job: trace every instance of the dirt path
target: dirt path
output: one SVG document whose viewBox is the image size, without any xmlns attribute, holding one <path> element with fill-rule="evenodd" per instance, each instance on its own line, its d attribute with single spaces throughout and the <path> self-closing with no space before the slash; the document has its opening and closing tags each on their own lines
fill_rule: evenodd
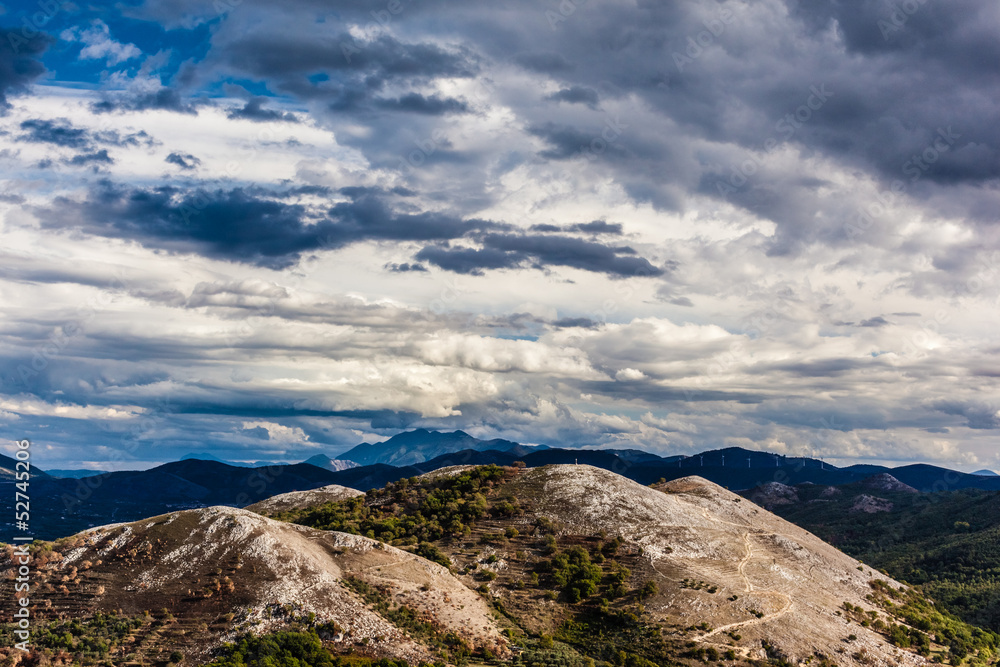
<svg viewBox="0 0 1000 667">
<path fill-rule="evenodd" d="M 753 584 L 747 575 L 745 569 L 755 554 L 751 538 L 750 526 L 721 520 L 711 515 L 704 507 L 702 511 L 706 518 L 711 521 L 744 529 L 743 538 L 746 551 L 738 566 L 738 572 L 744 584 L 744 592 L 753 593 L 759 597 L 768 597 L 781 600 L 782 608 L 777 611 L 755 618 L 729 624 L 713 629 L 692 639 L 697 642 L 722 647 L 728 650 L 733 650 L 745 657 L 749 657 L 750 652 L 748 648 L 708 641 L 711 637 L 740 628 L 763 624 L 778 618 L 788 613 L 793 607 L 793 601 L 787 594 L 772 590 L 761 590 L 755 589 Z"/>
<path fill-rule="evenodd" d="M 748 531 L 743 536 L 746 549 L 746 553 L 744 557 L 741 561 L 738 567 L 738 571 L 744 582 L 744 590 L 748 593 L 753 591 L 753 586 L 745 572 L 745 568 L 749 561 L 753 556 L 753 550 Z"/>
<path fill-rule="evenodd" d="M 389 569 L 406 563 L 415 562 L 421 559 L 415 556 L 410 556 L 408 557 L 404 557 L 399 560 L 368 566 L 353 571 L 356 572 L 364 572 L 376 569 Z"/>
</svg>

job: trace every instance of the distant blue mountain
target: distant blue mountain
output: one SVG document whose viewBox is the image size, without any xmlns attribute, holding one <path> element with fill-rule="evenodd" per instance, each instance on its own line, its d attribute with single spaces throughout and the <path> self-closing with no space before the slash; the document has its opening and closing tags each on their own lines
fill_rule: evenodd
<svg viewBox="0 0 1000 667">
<path fill-rule="evenodd" d="M 983 469 L 984 470 L 979 470 L 972 473 L 971 474 L 979 476 L 992 477 L 996 477 L 1000 476 L 995 472 L 991 470 Z"/>
<path fill-rule="evenodd" d="M 522 445 L 516 442 L 501 439 L 481 440 L 459 430 L 447 433 L 422 429 L 417 429 L 412 431 L 401 433 L 381 443 L 374 444 L 362 443 L 338 457 L 363 465 L 384 464 L 396 466 L 416 465 L 441 456 L 466 450 L 506 452 L 518 457 L 547 447 L 543 446 L 533 447 Z"/>
</svg>

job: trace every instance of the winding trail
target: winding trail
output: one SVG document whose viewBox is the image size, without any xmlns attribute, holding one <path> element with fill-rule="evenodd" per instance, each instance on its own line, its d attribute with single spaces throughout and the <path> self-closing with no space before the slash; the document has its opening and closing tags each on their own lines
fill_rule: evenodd
<svg viewBox="0 0 1000 667">
<path fill-rule="evenodd" d="M 777 611 L 755 618 L 737 622 L 718 627 L 693 638 L 695 642 L 716 646 L 735 651 L 744 657 L 750 657 L 750 648 L 708 641 L 711 637 L 740 628 L 758 625 L 772 621 L 788 613 L 793 608 L 794 604 L 790 596 L 779 591 L 755 589 L 753 584 L 747 575 L 745 569 L 755 554 L 751 538 L 751 526 L 747 524 L 739 524 L 723 520 L 713 516 L 704 507 L 701 510 L 705 517 L 711 521 L 744 529 L 743 538 L 746 551 L 737 568 L 740 576 L 743 581 L 745 593 L 753 593 L 759 597 L 768 597 L 781 600 L 782 608 Z"/>
</svg>

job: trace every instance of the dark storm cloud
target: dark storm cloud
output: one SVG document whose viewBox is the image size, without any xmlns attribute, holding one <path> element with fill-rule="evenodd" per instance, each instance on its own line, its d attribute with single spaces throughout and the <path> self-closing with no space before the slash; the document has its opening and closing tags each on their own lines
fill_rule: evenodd
<svg viewBox="0 0 1000 667">
<path fill-rule="evenodd" d="M 132 189 L 105 183 L 91 192 L 87 200 L 80 203 L 58 198 L 53 209 L 41 212 L 44 223 L 50 228 L 77 227 L 91 234 L 131 239 L 149 246 L 201 253 L 211 257 L 275 267 L 291 266 L 303 253 L 321 247 L 324 228 L 320 225 L 308 225 L 309 217 L 301 206 L 285 204 L 248 195 L 244 190 L 183 193 L 173 188 Z"/>
<path fill-rule="evenodd" d="M 933 403 L 932 408 L 949 415 L 961 416 L 966 419 L 966 426 L 973 429 L 1000 429 L 1000 418 L 996 405 L 946 400 Z"/>
<path fill-rule="evenodd" d="M 486 270 L 509 269 L 518 267 L 526 258 L 517 257 L 505 252 L 490 248 L 479 249 L 465 248 L 450 248 L 438 246 L 430 246 L 422 249 L 416 255 L 416 259 L 428 262 L 446 270 L 461 274 L 482 275 Z"/>
<path fill-rule="evenodd" d="M 630 381 L 626 382 L 604 381 L 586 381 L 574 384 L 581 392 L 599 394 L 610 398 L 624 400 L 637 400 L 657 404 L 670 401 L 685 402 L 706 402 L 729 401 L 746 404 L 762 403 L 766 397 L 762 394 L 747 392 L 734 392 L 693 388 L 666 387 L 647 381 Z"/>
<path fill-rule="evenodd" d="M 73 166 L 84 166 L 96 164 L 114 164 L 114 160 L 109 155 L 107 149 L 100 149 L 100 150 L 88 153 L 82 153 L 63 161 L 64 163 Z"/>
<path fill-rule="evenodd" d="M 574 69 L 573 64 L 568 61 L 564 56 L 554 52 L 530 52 L 517 54 L 513 59 L 515 63 L 529 70 L 541 73 L 552 74 L 566 72 Z"/>
<path fill-rule="evenodd" d="M 589 318 L 581 317 L 565 317 L 552 322 L 552 326 L 559 328 L 595 328 L 598 324 Z"/>
<path fill-rule="evenodd" d="M 159 143 L 145 131 L 133 132 L 120 132 L 116 130 L 103 130 L 95 132 L 74 126 L 65 117 L 56 119 L 30 119 L 22 122 L 19 127 L 24 133 L 16 138 L 20 142 L 41 143 L 79 150 L 75 156 L 61 160 L 63 164 L 74 166 L 82 166 L 98 164 L 113 164 L 114 160 L 105 148 L 98 149 L 99 145 L 113 146 L 118 148 L 142 146 L 151 147 Z M 53 159 L 44 159 L 39 166 L 46 169 L 53 164 Z"/>
<path fill-rule="evenodd" d="M 417 253 L 416 258 L 453 272 L 480 275 L 487 269 L 544 268 L 551 266 L 565 266 L 608 275 L 614 277 L 656 276 L 663 275 L 664 270 L 651 264 L 647 259 L 636 256 L 635 250 L 627 246 L 615 247 L 566 236 L 534 236 L 522 234 L 487 234 L 478 239 L 484 248 L 478 249 L 429 246 Z"/>
<path fill-rule="evenodd" d="M 572 86 L 572 87 L 559 90 L 559 91 L 548 96 L 547 100 L 570 103 L 583 104 L 591 108 L 596 108 L 599 102 L 599 96 L 596 90 L 587 87 L 579 86 Z"/>
<path fill-rule="evenodd" d="M 441 115 L 468 112 L 468 105 L 460 100 L 452 98 L 444 98 L 436 95 L 426 96 L 416 93 L 409 93 L 399 98 L 391 99 L 379 99 L 375 103 L 378 108 L 395 111 L 432 115 Z"/>
<path fill-rule="evenodd" d="M 533 231 L 547 233 L 554 233 L 571 231 L 595 234 L 622 235 L 624 231 L 623 225 L 619 223 L 611 223 L 601 220 L 597 220 L 587 223 L 578 223 L 564 227 L 550 224 L 540 224 L 532 225 L 529 229 Z"/>
<path fill-rule="evenodd" d="M 174 412 L 180 414 L 193 414 L 222 415 L 262 419 L 273 419 L 287 417 L 313 417 L 330 418 L 337 417 L 369 421 L 373 428 L 404 428 L 420 419 L 420 415 L 404 411 L 382 410 L 320 410 L 295 406 L 281 400 L 262 401 L 258 399 L 242 401 L 235 400 L 229 403 L 215 403 L 199 402 L 195 403 L 179 402 L 171 406 Z"/>
<path fill-rule="evenodd" d="M 229 67 L 272 82 L 277 89 L 305 100 L 328 100 L 332 109 L 346 111 L 364 108 L 375 102 L 377 94 L 387 83 L 398 80 L 410 85 L 439 77 L 470 77 L 478 70 L 470 51 L 450 52 L 433 43 L 406 43 L 384 34 L 361 44 L 348 32 L 335 35 L 271 30 L 231 36 L 221 58 Z M 440 113 L 443 108 L 459 110 L 457 101 L 426 98 L 413 93 L 394 100 L 383 100 L 381 104 L 424 113 Z"/>
<path fill-rule="evenodd" d="M 50 120 L 36 119 L 31 119 L 22 122 L 19 128 L 27 133 L 18 137 L 18 141 L 53 144 L 59 146 L 71 148 L 82 148 L 90 145 L 91 139 L 88 132 L 84 129 L 73 127 L 67 119 Z"/>
<path fill-rule="evenodd" d="M 776 371 L 803 377 L 833 377 L 862 369 L 870 368 L 874 365 L 882 366 L 879 362 L 873 360 L 861 361 L 853 359 L 841 358 L 839 359 L 827 359 L 819 361 L 761 365 L 754 368 L 752 372 L 759 374 L 766 374 Z"/>
<path fill-rule="evenodd" d="M 577 231 L 595 234 L 600 234 L 619 235 L 623 234 L 623 225 L 619 223 L 611 223 L 601 220 L 596 220 L 586 223 L 579 223 L 571 226 L 572 231 Z"/>
<path fill-rule="evenodd" d="M 390 271 L 395 273 L 418 272 L 428 272 L 427 268 L 418 263 L 391 263 L 384 266 Z"/>
<path fill-rule="evenodd" d="M 509 226 L 496 222 L 477 219 L 466 220 L 450 215 L 429 212 L 417 213 L 397 213 L 391 210 L 383 199 L 375 196 L 365 195 L 350 202 L 338 203 L 329 209 L 328 214 L 335 223 L 326 233 L 325 240 L 330 247 L 338 247 L 363 239 L 414 241 L 450 240 L 460 238 L 470 233 L 492 229 L 501 229 Z"/>
<path fill-rule="evenodd" d="M 198 114 L 194 104 L 185 99 L 178 90 L 170 87 L 165 87 L 155 92 L 149 93 L 121 93 L 114 95 L 108 95 L 102 100 L 91 105 L 91 109 L 96 113 L 110 113 L 118 111 L 136 111 L 163 110 L 188 114 Z"/>
<path fill-rule="evenodd" d="M 168 186 L 153 188 L 130 188 L 103 182 L 82 203 L 58 198 L 53 208 L 38 212 L 47 228 L 77 228 L 92 234 L 136 240 L 148 246 L 183 252 L 195 252 L 214 258 L 280 268 L 295 264 L 304 253 L 337 248 L 368 240 L 446 242 L 466 238 L 482 244 L 482 249 L 430 245 L 418 252 L 415 258 L 453 272 L 479 274 L 487 270 L 563 266 L 620 277 L 663 275 L 663 269 L 638 256 L 632 247 L 608 245 L 566 236 L 517 234 L 509 224 L 479 219 L 466 219 L 435 212 L 395 212 L 377 192 L 363 188 L 349 190 L 352 200 L 335 203 L 322 213 L 285 202 L 288 192 L 271 193 L 259 188 L 187 191 Z M 386 267 L 397 272 L 427 270 L 421 263 L 404 263 Z M 618 228 L 602 223 L 584 223 L 575 227 L 588 231 Z M 81 158 L 81 163 L 102 157 Z M 324 195 L 325 190 L 308 191 Z"/>
<path fill-rule="evenodd" d="M 600 126 L 589 129 L 583 129 L 573 126 L 550 122 L 546 123 L 529 127 L 529 133 L 544 140 L 551 147 L 538 153 L 540 157 L 551 160 L 564 160 L 581 157 L 591 159 L 599 156 L 603 158 L 613 155 L 623 157 L 627 155 L 622 145 L 616 141 L 617 136 L 611 135 L 604 137 L 601 133 L 609 134 Z"/>
<path fill-rule="evenodd" d="M 193 170 L 201 164 L 201 160 L 194 156 L 189 154 L 184 154 L 176 152 L 171 152 L 165 159 L 166 162 L 177 166 L 184 170 Z"/>
<path fill-rule="evenodd" d="M 257 122 L 270 122 L 274 121 L 291 122 L 299 122 L 295 114 L 263 108 L 263 103 L 267 101 L 267 98 L 258 96 L 248 99 L 243 107 L 232 109 L 227 113 L 227 117 L 231 119 L 238 119 L 249 120 Z"/>
<path fill-rule="evenodd" d="M 13 93 L 19 93 L 47 70 L 38 58 L 43 53 L 52 40 L 46 35 L 34 31 L 31 37 L 26 36 L 27 29 L 12 29 L 0 28 L 0 113 L 5 113 L 11 106 L 7 96 Z"/>
</svg>

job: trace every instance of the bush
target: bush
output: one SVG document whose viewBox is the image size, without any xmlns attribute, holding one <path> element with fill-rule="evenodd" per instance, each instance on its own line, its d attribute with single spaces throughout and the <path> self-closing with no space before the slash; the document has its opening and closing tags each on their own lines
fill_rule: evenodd
<svg viewBox="0 0 1000 667">
<path fill-rule="evenodd" d="M 653 596 L 657 594 L 659 590 L 657 583 L 652 580 L 648 580 L 643 586 L 639 594 L 640 599 L 645 599 Z"/>
</svg>

